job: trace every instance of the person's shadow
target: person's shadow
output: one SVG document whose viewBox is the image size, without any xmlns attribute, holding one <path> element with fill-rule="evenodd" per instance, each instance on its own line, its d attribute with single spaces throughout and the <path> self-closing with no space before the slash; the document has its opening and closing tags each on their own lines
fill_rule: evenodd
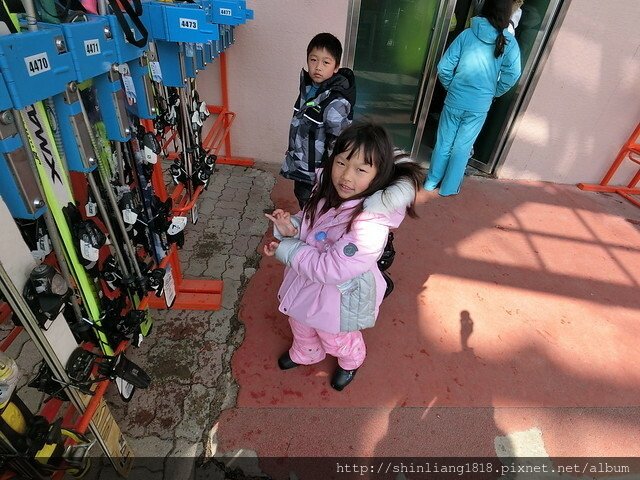
<svg viewBox="0 0 640 480">
<path fill-rule="evenodd" d="M 460 335 L 461 343 L 463 351 L 469 350 L 473 351 L 473 348 L 468 345 L 469 339 L 473 332 L 473 322 L 468 311 L 464 310 L 461 312 L 460 325 Z"/>
<path fill-rule="evenodd" d="M 435 367 L 430 369 L 433 376 L 445 374 L 445 378 L 424 379 L 422 389 L 427 407 L 398 405 L 390 411 L 386 435 L 376 445 L 374 457 L 396 457 L 402 451 L 403 463 L 395 465 L 405 477 L 410 479 L 415 472 L 418 464 L 431 460 L 436 462 L 454 454 L 463 454 L 468 457 L 496 458 L 496 439 L 503 443 L 508 441 L 495 422 L 492 391 L 473 380 L 485 376 L 482 372 L 487 370 L 487 364 L 475 354 L 471 343 L 474 321 L 469 311 L 463 309 L 460 313 L 460 351 L 451 353 L 439 351 L 433 343 L 426 339 L 422 339 L 424 349 L 429 353 L 429 362 Z M 510 450 L 508 444 L 505 449 Z"/>
</svg>

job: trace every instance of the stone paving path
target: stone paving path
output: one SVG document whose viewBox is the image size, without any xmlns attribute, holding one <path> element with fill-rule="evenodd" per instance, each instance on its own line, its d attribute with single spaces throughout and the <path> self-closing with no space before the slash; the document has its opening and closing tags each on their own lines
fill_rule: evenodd
<svg viewBox="0 0 640 480">
<path fill-rule="evenodd" d="M 124 403 L 113 388 L 109 389 L 107 396 L 112 412 L 137 457 L 130 479 L 188 478 L 194 475 L 212 479 L 248 478 L 237 472 L 220 470 L 220 463 L 207 458 L 212 449 L 209 430 L 222 410 L 235 404 L 237 387 L 231 374 L 230 363 L 235 350 L 243 340 L 244 328 L 237 318 L 238 306 L 247 283 L 258 267 L 261 255 L 256 251 L 269 225 L 263 213 L 272 210 L 271 191 L 275 183 L 275 174 L 259 167 L 249 168 L 219 165 L 200 201 L 198 223 L 194 225 L 190 222 L 185 231 L 185 244 L 179 255 L 184 276 L 192 278 L 223 279 L 222 309 L 215 311 L 152 311 L 155 327 L 139 348 L 130 347 L 125 354 L 152 376 L 150 389 L 137 391 L 129 403 Z M 32 411 L 38 411 L 45 398 L 43 394 L 25 385 L 34 376 L 41 358 L 33 342 L 23 331 L 6 353 L 17 360 L 22 375 L 18 387 L 22 399 Z M 118 478 L 97 445 L 90 452 L 94 459 L 92 471 L 86 478 Z M 10 321 L 0 326 L 0 339 L 4 338 L 13 326 Z M 194 466 L 203 460 L 206 464 L 194 471 Z"/>
<path fill-rule="evenodd" d="M 196 458 L 206 455 L 211 427 L 222 410 L 235 404 L 237 387 L 231 374 L 230 364 L 232 355 L 244 338 L 244 328 L 237 318 L 237 310 L 244 288 L 259 264 L 260 256 L 257 249 L 268 227 L 264 212 L 273 208 L 270 196 L 275 180 L 274 174 L 259 169 L 220 165 L 200 200 L 198 224 L 187 225 L 184 248 L 179 253 L 184 276 L 192 278 L 223 279 L 222 309 L 215 311 L 153 311 L 154 325 L 152 333 L 139 348 L 130 348 L 126 355 L 151 375 L 152 383 L 148 390 L 137 392 L 129 403 L 123 403 L 113 391 L 108 398 L 115 417 L 137 455 L 157 458 L 149 464 L 135 467 L 149 473 L 160 468 L 160 457 L 164 463 L 164 478 L 187 478 Z M 207 478 L 225 478 L 221 476 L 213 476 L 215 468 L 207 468 Z M 176 461 L 175 457 L 184 457 L 191 461 Z"/>
</svg>

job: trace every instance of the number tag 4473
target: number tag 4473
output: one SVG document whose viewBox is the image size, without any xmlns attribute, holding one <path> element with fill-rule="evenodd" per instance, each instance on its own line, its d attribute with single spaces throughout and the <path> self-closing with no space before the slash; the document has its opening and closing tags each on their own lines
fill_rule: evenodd
<svg viewBox="0 0 640 480">
<path fill-rule="evenodd" d="M 30 56 L 24 58 L 27 70 L 29 76 L 34 76 L 50 70 L 51 68 L 49 60 L 46 51 L 41 53 Z"/>
<path fill-rule="evenodd" d="M 180 28 L 196 30 L 198 29 L 198 24 L 197 20 L 183 18 L 179 18 Z"/>
</svg>

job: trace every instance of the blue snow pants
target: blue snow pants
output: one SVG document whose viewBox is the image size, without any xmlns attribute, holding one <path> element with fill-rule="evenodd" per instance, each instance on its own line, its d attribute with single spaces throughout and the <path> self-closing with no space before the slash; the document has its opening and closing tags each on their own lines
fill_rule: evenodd
<svg viewBox="0 0 640 480">
<path fill-rule="evenodd" d="M 471 150 L 487 116 L 487 112 L 481 113 L 463 110 L 445 105 L 439 120 L 436 144 L 432 154 L 430 166 L 424 186 L 425 190 L 433 190 L 439 186 L 439 194 L 443 196 L 454 195 L 458 193 L 463 180 L 465 169 L 469 159 Z"/>
</svg>

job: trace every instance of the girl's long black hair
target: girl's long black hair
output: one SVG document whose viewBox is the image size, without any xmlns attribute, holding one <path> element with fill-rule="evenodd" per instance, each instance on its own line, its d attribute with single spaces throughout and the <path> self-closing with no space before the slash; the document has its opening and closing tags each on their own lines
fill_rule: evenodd
<svg viewBox="0 0 640 480">
<path fill-rule="evenodd" d="M 509 21 L 512 14 L 513 4 L 513 0 L 485 0 L 481 10 L 480 16 L 486 18 L 493 27 L 498 31 L 494 53 L 496 58 L 500 57 L 504 52 L 505 46 L 507 42 L 506 38 L 503 32 L 509 25 Z"/>
<path fill-rule="evenodd" d="M 318 214 L 321 215 L 343 203 L 332 182 L 331 171 L 335 157 L 347 151 L 349 160 L 358 150 L 363 152 L 365 163 L 377 167 L 377 173 L 368 188 L 360 194 L 349 199 L 364 199 L 374 193 L 387 187 L 399 179 L 406 178 L 413 184 L 416 193 L 424 179 L 424 169 L 416 163 L 408 159 L 408 154 L 395 152 L 389 135 L 382 126 L 368 122 L 366 123 L 355 123 L 345 129 L 340 136 L 336 139 L 332 153 L 327 160 L 319 182 L 304 208 L 303 212 L 312 227 L 316 217 L 317 207 L 322 199 L 326 200 Z M 353 211 L 347 231 L 349 231 L 356 216 L 363 211 L 363 201 L 353 207 Z M 414 207 L 415 199 L 407 208 L 408 216 L 417 217 Z"/>
</svg>

